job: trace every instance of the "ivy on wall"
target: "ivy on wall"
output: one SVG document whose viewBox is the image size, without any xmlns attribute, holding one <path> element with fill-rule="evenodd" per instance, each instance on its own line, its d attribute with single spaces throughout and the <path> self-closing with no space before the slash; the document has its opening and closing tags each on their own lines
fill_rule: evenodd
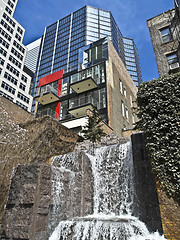
<svg viewBox="0 0 180 240">
<path fill-rule="evenodd" d="M 137 114 L 140 119 L 136 127 L 141 130 L 145 132 L 147 148 L 152 159 L 152 166 L 155 173 L 160 183 L 170 196 L 173 196 L 180 203 L 180 73 L 176 74 L 168 75 L 158 79 L 159 80 L 154 79 L 148 82 L 144 82 L 139 88 L 137 96 Z"/>
</svg>

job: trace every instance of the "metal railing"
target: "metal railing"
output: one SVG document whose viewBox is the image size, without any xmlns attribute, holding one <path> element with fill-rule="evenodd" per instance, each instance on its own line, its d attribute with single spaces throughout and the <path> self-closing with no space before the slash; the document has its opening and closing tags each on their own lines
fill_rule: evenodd
<svg viewBox="0 0 180 240">
<path fill-rule="evenodd" d="M 41 96 L 46 93 L 51 92 L 55 93 L 57 96 L 57 92 L 58 90 L 57 89 L 50 85 L 48 85 L 41 87 L 40 94 L 40 96 Z"/>
<path fill-rule="evenodd" d="M 39 118 L 45 116 L 50 116 L 54 118 L 55 118 L 55 111 L 53 109 L 49 108 L 41 110 L 38 110 L 36 114 L 36 118 Z"/>
<path fill-rule="evenodd" d="M 91 96 L 87 96 L 85 97 L 70 99 L 69 105 L 69 109 L 76 108 L 74 107 L 79 107 L 87 104 L 91 104 L 97 107 L 98 103 L 98 101 L 94 98 Z"/>
</svg>

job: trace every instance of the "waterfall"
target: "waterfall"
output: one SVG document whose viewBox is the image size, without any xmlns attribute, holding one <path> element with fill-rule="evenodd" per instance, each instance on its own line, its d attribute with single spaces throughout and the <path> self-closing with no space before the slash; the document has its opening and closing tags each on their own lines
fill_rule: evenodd
<svg viewBox="0 0 180 240">
<path fill-rule="evenodd" d="M 66 219 L 60 218 L 60 211 L 63 211 L 62 206 L 57 209 L 57 206 L 60 206 L 63 201 L 63 181 L 62 174 L 68 173 L 68 176 L 71 176 L 70 186 L 71 196 L 73 199 L 73 190 L 76 189 L 76 180 L 75 180 L 77 173 L 76 171 L 79 163 L 77 160 L 77 153 L 73 153 L 55 157 L 53 162 L 56 167 L 54 174 L 56 177 L 52 191 L 55 199 L 54 202 L 54 214 L 59 216 L 60 221 L 58 225 L 56 220 L 56 228 L 48 240 L 102 240 L 157 240 L 165 238 L 157 233 L 150 233 L 144 223 L 139 220 L 138 218 L 133 216 L 133 200 L 135 192 L 133 177 L 133 170 L 132 149 L 131 144 L 129 141 L 128 143 L 102 147 L 95 150 L 93 155 L 86 151 L 84 153 L 86 160 L 89 159 L 91 166 L 91 170 L 93 178 L 93 185 L 92 210 L 91 214 L 84 215 L 80 214 Z M 57 169 L 59 169 L 59 173 L 57 177 Z"/>
</svg>

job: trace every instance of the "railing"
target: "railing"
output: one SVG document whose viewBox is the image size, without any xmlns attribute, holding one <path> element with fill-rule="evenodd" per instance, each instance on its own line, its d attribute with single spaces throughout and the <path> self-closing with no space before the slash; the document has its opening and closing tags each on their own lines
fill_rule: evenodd
<svg viewBox="0 0 180 240">
<path fill-rule="evenodd" d="M 41 96 L 46 93 L 51 92 L 55 93 L 57 96 L 57 92 L 58 90 L 57 89 L 50 85 L 46 85 L 46 86 L 41 87 L 40 96 Z"/>
<path fill-rule="evenodd" d="M 46 109 L 41 110 L 37 110 L 39 111 L 36 113 L 36 118 L 39 118 L 45 116 L 50 116 L 54 118 L 55 118 L 55 111 L 53 109 L 49 108 Z"/>
<path fill-rule="evenodd" d="M 98 101 L 91 96 L 85 96 L 87 97 L 78 98 L 70 99 L 69 105 L 69 109 L 76 108 L 74 107 L 78 107 L 88 104 L 92 104 L 97 107 L 98 103 Z"/>
</svg>

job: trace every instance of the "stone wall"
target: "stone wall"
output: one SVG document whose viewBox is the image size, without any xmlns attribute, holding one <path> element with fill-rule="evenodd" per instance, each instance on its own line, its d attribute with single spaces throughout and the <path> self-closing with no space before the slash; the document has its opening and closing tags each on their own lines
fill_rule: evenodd
<svg viewBox="0 0 180 240">
<path fill-rule="evenodd" d="M 28 119 L 31 119 L 31 115 L 13 103 L 6 99 L 1 98 L 0 113 L 0 222 L 6 200 L 12 169 L 19 164 L 28 164 L 34 162 L 45 162 L 53 156 L 73 151 L 75 144 L 79 137 L 73 132 L 65 127 L 55 120 L 49 117 L 45 117 L 24 122 Z"/>
</svg>

